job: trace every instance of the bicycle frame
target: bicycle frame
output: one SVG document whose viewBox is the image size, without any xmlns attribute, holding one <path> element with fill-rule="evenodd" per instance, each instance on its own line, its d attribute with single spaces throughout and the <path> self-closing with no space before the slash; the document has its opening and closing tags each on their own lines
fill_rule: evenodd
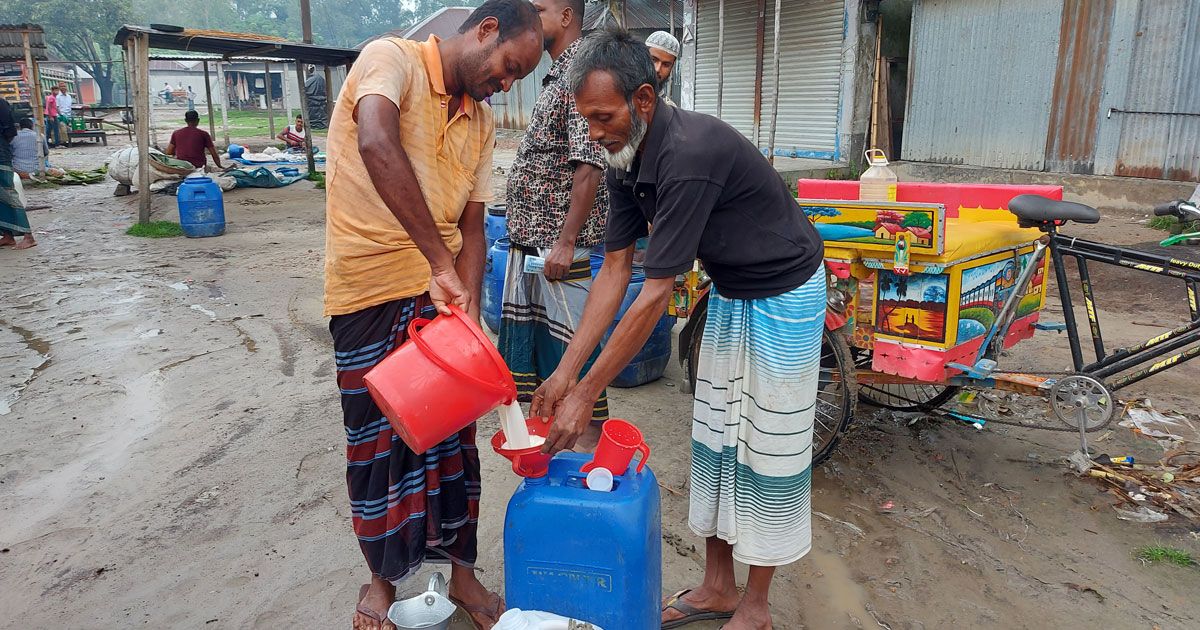
<svg viewBox="0 0 1200 630">
<path fill-rule="evenodd" d="M 1046 236 L 1037 243 L 1032 261 L 1022 272 L 1017 286 L 1026 286 L 1035 269 L 1040 267 L 1048 249 L 1051 257 L 1063 311 L 1074 371 L 1103 380 L 1115 391 L 1200 356 L 1200 345 L 1178 351 L 1200 340 L 1200 304 L 1197 293 L 1200 288 L 1200 264 L 1165 256 L 1063 235 L 1050 226 Z M 1088 266 L 1089 261 L 1180 279 L 1186 284 L 1190 317 L 1188 324 L 1129 347 L 1108 351 L 1105 347 Z M 982 360 L 998 360 L 1009 327 L 1015 319 L 1017 291 L 1006 302 L 976 357 L 976 365 Z M 1086 364 L 1071 290 L 1064 263 L 1068 256 L 1076 261 L 1089 329 L 1096 360 Z M 1154 360 L 1150 366 L 1107 381 L 1118 374 L 1132 370 Z M 970 384 L 972 378 L 956 377 L 950 380 Z"/>
</svg>

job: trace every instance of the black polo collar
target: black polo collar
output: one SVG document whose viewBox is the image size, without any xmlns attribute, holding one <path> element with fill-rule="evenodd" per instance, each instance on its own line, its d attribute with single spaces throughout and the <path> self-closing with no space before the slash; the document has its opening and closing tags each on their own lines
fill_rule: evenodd
<svg viewBox="0 0 1200 630">
<path fill-rule="evenodd" d="M 654 113 L 642 147 L 642 153 L 638 161 L 638 173 L 636 183 L 657 184 L 657 164 L 663 142 L 667 134 L 667 130 L 675 115 L 674 108 L 668 105 L 661 99 L 657 99 Z"/>
</svg>

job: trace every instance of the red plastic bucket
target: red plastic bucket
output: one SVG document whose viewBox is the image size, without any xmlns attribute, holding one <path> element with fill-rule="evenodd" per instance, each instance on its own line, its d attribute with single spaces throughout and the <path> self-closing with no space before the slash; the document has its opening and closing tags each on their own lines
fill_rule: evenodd
<svg viewBox="0 0 1200 630">
<path fill-rule="evenodd" d="M 451 306 L 452 315 L 438 317 L 433 320 L 415 319 L 409 324 L 407 341 L 370 370 L 363 378 L 370 395 L 401 439 L 416 453 L 422 453 L 453 435 L 499 405 L 516 399 L 516 387 L 508 368 L 495 347 L 476 323 L 472 322 L 460 309 Z"/>
<path fill-rule="evenodd" d="M 634 455 L 637 451 L 643 453 L 636 471 L 640 473 L 650 457 L 650 449 L 645 443 L 641 431 L 631 423 L 618 419 L 610 419 L 604 423 L 601 436 L 592 461 L 582 467 L 580 472 L 587 473 L 597 467 L 607 468 L 615 477 L 624 476 Z"/>
<path fill-rule="evenodd" d="M 507 438 L 502 431 L 498 431 L 491 440 L 491 444 L 494 451 L 512 462 L 512 469 L 517 475 L 528 478 L 536 478 L 545 476 L 548 472 L 548 465 L 553 456 L 541 453 L 542 445 L 535 446 L 523 449 L 502 449 Z M 551 426 L 548 420 L 540 418 L 530 418 L 525 422 L 530 436 L 547 437 Z"/>
</svg>

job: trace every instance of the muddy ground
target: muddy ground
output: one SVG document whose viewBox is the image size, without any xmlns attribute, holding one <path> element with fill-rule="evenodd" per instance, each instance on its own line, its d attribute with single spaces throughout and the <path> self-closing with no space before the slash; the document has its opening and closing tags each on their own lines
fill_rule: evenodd
<svg viewBox="0 0 1200 630">
<path fill-rule="evenodd" d="M 215 628 L 346 627 L 366 572 L 351 533 L 344 483 L 343 437 L 328 332 L 320 311 L 324 193 L 302 182 L 281 190 L 236 190 L 225 195 L 228 233 L 220 238 L 143 240 L 123 235 L 136 216 L 135 198 L 113 198 L 111 184 L 30 191 L 31 204 L 51 206 L 30 212 L 40 245 L 31 251 L 0 250 L 0 401 L 0 628 Z M 866 408 L 834 456 L 814 476 L 814 518 L 815 548 L 809 558 L 780 570 L 771 602 L 778 628 L 1200 628 L 1200 570 L 1143 564 L 1133 557 L 1137 546 L 1165 543 L 1200 554 L 1197 531 L 1177 521 L 1151 526 L 1117 520 L 1100 486 L 1068 474 L 1061 458 L 1077 446 L 1075 435 L 991 424 L 981 431 L 960 423 L 912 419 Z M 686 527 L 686 487 L 690 405 L 674 364 L 663 379 L 637 389 L 611 391 L 613 414 L 639 422 L 656 454 L 651 463 L 663 484 L 664 591 L 695 585 L 702 570 L 701 543 Z M 1115 275 L 1100 275 L 1102 315 L 1113 345 L 1158 334 L 1183 318 L 1182 288 Z M 500 535 L 505 502 L 518 483 L 504 460 L 483 448 L 485 483 L 479 564 L 485 585 L 502 585 Z M 1160 409 L 1193 413 L 1197 367 L 1190 364 L 1124 392 L 1124 398 L 1151 397 Z M 1012 362 L 1021 369 L 1063 370 L 1067 343 L 1051 332 L 1014 350 Z M 1112 215 L 1085 233 L 1123 243 L 1146 243 L 1162 237 L 1129 215 Z M 1159 448 L 1113 425 L 1100 451 L 1154 458 Z M 1054 426 L 1042 402 L 1026 399 L 1005 403 L 1014 418 Z M 59 165 L 96 167 L 107 153 L 98 147 L 54 153 Z M 174 198 L 157 197 L 156 216 L 175 221 Z M 503 140 L 498 164 L 511 157 L 514 141 Z M 481 422 L 481 435 L 490 436 L 498 424 L 492 417 Z M 1045 319 L 1059 319 L 1053 304 Z"/>
</svg>

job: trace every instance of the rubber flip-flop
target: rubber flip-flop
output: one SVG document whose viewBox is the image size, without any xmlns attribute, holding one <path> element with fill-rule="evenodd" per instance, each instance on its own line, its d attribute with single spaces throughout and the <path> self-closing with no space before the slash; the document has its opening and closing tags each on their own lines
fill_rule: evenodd
<svg viewBox="0 0 1200 630">
<path fill-rule="evenodd" d="M 386 617 L 386 612 L 382 615 L 366 606 L 362 601 L 365 597 L 370 588 L 370 584 L 363 584 L 360 588 L 356 609 L 356 613 L 364 615 L 371 620 L 379 623 L 380 630 L 395 630 L 396 626 Z"/>
<path fill-rule="evenodd" d="M 697 608 L 683 601 L 682 597 L 692 590 L 686 589 L 679 592 L 672 596 L 662 608 L 663 613 L 671 608 L 685 615 L 684 617 L 664 622 L 661 625 L 662 630 L 666 630 L 679 627 L 700 621 L 729 619 L 733 617 L 733 612 L 710 611 Z"/>
<path fill-rule="evenodd" d="M 477 630 L 483 630 L 483 626 L 476 621 L 473 615 L 478 614 L 483 615 L 493 620 L 493 625 L 498 621 L 501 614 L 500 609 L 504 607 L 504 603 L 500 596 L 495 593 L 489 593 L 489 605 L 485 607 L 474 605 L 469 605 L 453 596 L 448 595 L 448 599 L 457 606 L 461 608 L 468 613 L 468 618 Z"/>
</svg>

